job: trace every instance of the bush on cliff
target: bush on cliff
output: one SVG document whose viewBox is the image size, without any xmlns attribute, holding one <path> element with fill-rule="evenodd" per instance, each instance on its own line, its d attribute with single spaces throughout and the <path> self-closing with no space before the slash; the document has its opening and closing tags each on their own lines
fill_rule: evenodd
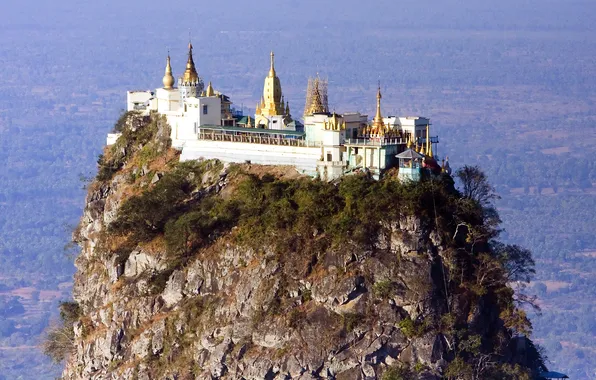
<svg viewBox="0 0 596 380">
<path fill-rule="evenodd" d="M 114 132 L 119 132 L 121 135 L 113 146 L 106 148 L 105 154 L 100 155 L 97 162 L 98 166 L 98 173 L 96 179 L 99 181 L 106 181 L 112 178 L 138 150 L 142 150 L 146 160 L 149 158 L 154 158 L 165 149 L 169 148 L 171 142 L 169 138 L 169 132 L 165 132 L 160 136 L 158 136 L 159 124 L 167 125 L 163 117 L 159 117 L 153 114 L 149 116 L 143 116 L 139 113 L 135 111 L 130 111 L 122 114 L 114 128 Z"/>
<path fill-rule="evenodd" d="M 43 343 L 42 346 L 44 353 L 50 357 L 54 362 L 59 363 L 63 361 L 74 349 L 74 323 L 78 321 L 81 315 L 81 311 L 79 305 L 74 302 L 62 302 L 60 305 L 60 311 L 61 323 L 49 328 L 46 338 Z"/>
</svg>

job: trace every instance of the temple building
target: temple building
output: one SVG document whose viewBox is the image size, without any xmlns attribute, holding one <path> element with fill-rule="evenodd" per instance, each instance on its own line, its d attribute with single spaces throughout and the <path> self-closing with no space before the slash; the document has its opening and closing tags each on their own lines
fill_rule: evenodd
<svg viewBox="0 0 596 380">
<path fill-rule="evenodd" d="M 188 98 L 196 97 L 203 93 L 204 89 L 204 85 L 203 81 L 199 76 L 196 69 L 193 57 L 193 48 L 192 43 L 189 43 L 189 49 L 187 62 L 185 71 L 181 76 L 178 81 L 178 85 L 181 99 L 184 100 Z"/>
<path fill-rule="evenodd" d="M 450 170 L 448 162 L 439 165 L 435 153 L 439 137 L 430 135 L 430 119 L 422 117 L 383 116 L 380 82 L 376 92 L 376 109 L 374 117 L 369 122 L 368 115 L 357 112 L 329 112 L 327 81 L 317 77 L 309 79 L 302 123 L 292 118 L 289 104 L 285 101 L 280 80 L 275 68 L 275 56 L 271 51 L 269 72 L 265 79 L 261 98 L 257 103 L 254 118 L 233 109 L 230 97 L 216 90 L 210 81 L 205 89 L 203 78 L 199 77 L 194 61 L 192 44 L 189 44 L 186 66 L 176 88 L 171 59 L 168 53 L 161 87 L 154 91 L 127 91 L 127 110 L 148 114 L 152 112 L 165 116 L 171 128 L 172 146 L 181 151 L 180 160 L 218 159 L 225 162 L 247 162 L 266 165 L 291 165 L 302 173 L 330 180 L 356 172 L 367 172 L 377 178 L 386 170 L 397 166 L 402 181 L 418 181 L 423 170 Z M 119 134 L 109 134 L 107 144 L 112 144 L 119 138 Z"/>
<path fill-rule="evenodd" d="M 275 70 L 274 59 L 274 52 L 270 53 L 270 69 L 264 83 L 263 94 L 259 103 L 257 103 L 255 114 L 255 123 L 257 128 L 288 130 L 296 130 L 296 126 L 291 117 L 289 104 L 285 101 L 282 93 L 281 82 Z"/>
</svg>

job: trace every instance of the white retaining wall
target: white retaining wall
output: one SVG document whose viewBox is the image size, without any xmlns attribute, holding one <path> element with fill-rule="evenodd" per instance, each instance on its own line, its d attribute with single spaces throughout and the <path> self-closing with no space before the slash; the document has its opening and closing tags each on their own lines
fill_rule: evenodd
<svg viewBox="0 0 596 380">
<path fill-rule="evenodd" d="M 178 140 L 173 142 L 173 146 L 182 148 L 182 152 L 180 157 L 180 161 L 196 160 L 201 158 L 208 159 L 218 159 L 225 162 L 243 163 L 249 161 L 254 164 L 269 165 L 290 165 L 295 166 L 298 171 L 307 174 L 315 176 L 317 173 L 317 164 L 321 157 L 322 151 L 320 147 L 303 147 L 283 146 L 263 144 L 256 144 L 233 142 L 226 142 L 206 140 L 188 140 L 182 141 Z"/>
</svg>

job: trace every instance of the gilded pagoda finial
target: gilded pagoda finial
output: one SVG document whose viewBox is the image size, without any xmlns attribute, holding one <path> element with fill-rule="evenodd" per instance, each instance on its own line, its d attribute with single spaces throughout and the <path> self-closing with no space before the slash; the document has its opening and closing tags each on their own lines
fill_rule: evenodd
<svg viewBox="0 0 596 380">
<path fill-rule="evenodd" d="M 205 96 L 210 97 L 214 96 L 215 94 L 215 92 L 212 86 L 212 85 L 211 81 L 210 81 L 206 90 L 205 95 Z"/>
<path fill-rule="evenodd" d="M 319 87 L 319 79 L 318 77 L 314 79 L 313 87 L 312 102 L 310 110 L 311 115 L 312 114 L 325 112 L 325 110 L 322 102 L 321 95 Z"/>
<path fill-rule="evenodd" d="M 381 100 L 382 98 L 380 82 L 379 80 L 377 95 L 376 97 L 377 99 L 376 114 L 373 120 L 372 125 L 373 133 L 379 135 L 384 135 L 385 131 L 385 128 L 382 115 L 381 112 Z"/>
<path fill-rule="evenodd" d="M 426 130 L 426 154 L 430 157 L 432 158 L 433 157 L 432 144 L 430 136 L 429 126 L 427 123 Z"/>
<path fill-rule="evenodd" d="M 172 72 L 171 62 L 169 52 L 168 53 L 166 64 L 165 74 L 162 80 L 165 89 L 172 89 L 175 82 Z"/>
<path fill-rule="evenodd" d="M 185 71 L 182 77 L 182 83 L 193 83 L 198 82 L 199 78 L 194 62 L 193 57 L 193 46 L 191 42 L 189 42 L 188 49 L 189 49 L 188 54 L 188 58 Z"/>
<path fill-rule="evenodd" d="M 270 56 L 270 67 L 269 76 L 271 77 L 275 77 L 276 75 L 274 65 L 274 53 L 275 52 L 271 51 Z"/>
</svg>

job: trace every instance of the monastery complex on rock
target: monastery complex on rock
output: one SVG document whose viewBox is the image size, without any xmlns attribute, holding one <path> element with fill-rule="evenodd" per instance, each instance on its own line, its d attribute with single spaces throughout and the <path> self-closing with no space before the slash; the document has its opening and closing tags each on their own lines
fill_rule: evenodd
<svg viewBox="0 0 596 380">
<path fill-rule="evenodd" d="M 127 110 L 148 114 L 154 112 L 165 116 L 171 127 L 172 147 L 181 150 L 180 160 L 217 159 L 226 162 L 246 162 L 265 165 L 292 165 L 300 172 L 329 181 L 351 172 L 366 171 L 377 177 L 387 169 L 399 166 L 399 177 L 405 180 L 418 180 L 423 167 L 439 170 L 448 170 L 449 163 L 438 165 L 433 153 L 439 138 L 429 133 L 430 119 L 422 117 L 383 117 L 381 111 L 381 92 L 380 85 L 377 94 L 376 114 L 370 122 L 368 116 L 358 113 L 330 114 L 327 99 L 327 83 L 317 77 L 309 79 L 303 123 L 291 116 L 289 104 L 284 99 L 280 80 L 276 73 L 272 51 L 269 72 L 265 79 L 263 94 L 256 107 L 254 118 L 234 110 L 229 97 L 215 90 L 209 81 L 206 88 L 202 78 L 198 75 L 193 58 L 193 46 L 189 44 L 188 58 L 185 70 L 178 80 L 176 89 L 169 55 L 167 59 L 163 87 L 152 91 L 127 91 Z M 108 134 L 107 145 L 114 144 L 120 134 Z"/>
</svg>

